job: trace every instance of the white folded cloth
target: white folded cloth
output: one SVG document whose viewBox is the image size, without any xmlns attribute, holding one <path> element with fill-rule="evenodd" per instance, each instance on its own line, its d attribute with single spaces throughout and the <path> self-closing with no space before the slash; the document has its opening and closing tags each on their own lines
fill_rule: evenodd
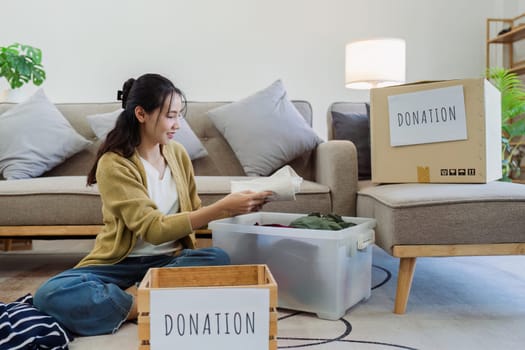
<svg viewBox="0 0 525 350">
<path fill-rule="evenodd" d="M 255 192 L 268 191 L 272 191 L 273 195 L 267 198 L 270 201 L 278 201 L 295 200 L 295 193 L 299 192 L 301 184 L 303 180 L 290 166 L 286 165 L 277 171 L 272 175 L 268 177 L 257 178 L 250 180 L 231 180 L 231 193 L 249 190 Z"/>
</svg>

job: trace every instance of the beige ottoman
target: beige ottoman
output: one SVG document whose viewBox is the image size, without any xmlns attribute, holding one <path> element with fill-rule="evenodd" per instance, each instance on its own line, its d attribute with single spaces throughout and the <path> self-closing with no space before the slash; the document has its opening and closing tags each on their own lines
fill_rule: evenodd
<svg viewBox="0 0 525 350">
<path fill-rule="evenodd" d="M 358 191 L 357 204 L 357 216 L 372 217 L 377 220 L 376 233 L 376 244 L 393 256 L 400 258 L 397 291 L 394 312 L 400 314 L 405 313 L 417 257 L 433 257 L 491 255 L 514 255 L 525 254 L 525 185 L 495 181 L 487 184 L 395 184 L 366 187 Z"/>
</svg>

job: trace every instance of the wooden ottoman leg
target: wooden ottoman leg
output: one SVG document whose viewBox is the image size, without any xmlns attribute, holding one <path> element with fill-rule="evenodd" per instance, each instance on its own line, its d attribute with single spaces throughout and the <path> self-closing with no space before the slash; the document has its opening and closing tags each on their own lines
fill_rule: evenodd
<svg viewBox="0 0 525 350">
<path fill-rule="evenodd" d="M 405 257 L 400 259 L 398 275 L 398 280 L 395 303 L 394 310 L 394 314 L 404 314 L 406 310 L 409 295 L 413 278 L 415 268 L 416 258 L 414 257 Z"/>
</svg>

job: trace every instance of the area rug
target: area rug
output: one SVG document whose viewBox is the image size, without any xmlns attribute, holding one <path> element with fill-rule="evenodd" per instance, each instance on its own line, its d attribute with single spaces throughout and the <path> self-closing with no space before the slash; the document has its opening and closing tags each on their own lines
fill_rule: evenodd
<svg viewBox="0 0 525 350">
<path fill-rule="evenodd" d="M 422 349 L 525 349 L 525 256 L 438 258 L 422 258 L 417 261 L 415 274 L 406 314 L 396 315 L 392 313 L 396 287 L 398 259 L 393 258 L 378 248 L 374 246 L 372 272 L 373 280 L 371 297 L 351 308 L 342 319 L 335 321 L 323 320 L 312 314 L 281 309 L 279 313 L 278 330 L 278 349 Z M 33 252 L 0 253 L 0 301 L 13 300 L 27 292 L 32 292 L 48 277 L 75 264 L 84 255 L 83 248 L 76 243 L 75 249 L 63 243 L 41 244 L 35 242 Z M 71 350 L 98 349 L 136 349 L 138 345 L 136 324 L 126 323 L 116 334 L 96 337 L 78 337 L 70 345 Z"/>
</svg>

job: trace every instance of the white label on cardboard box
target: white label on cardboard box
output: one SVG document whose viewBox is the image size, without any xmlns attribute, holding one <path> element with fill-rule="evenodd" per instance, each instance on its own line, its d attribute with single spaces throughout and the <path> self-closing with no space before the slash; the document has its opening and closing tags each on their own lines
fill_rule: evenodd
<svg viewBox="0 0 525 350">
<path fill-rule="evenodd" d="M 172 289 L 151 289 L 150 294 L 150 345 L 152 350 L 179 349 L 236 349 L 267 350 L 269 346 L 269 290 L 265 288 L 174 288 Z"/>
<path fill-rule="evenodd" d="M 448 87 L 388 96 L 388 102 L 390 133 L 390 146 L 398 146 L 443 142 L 467 139 L 467 129 L 463 85 Z"/>
</svg>

